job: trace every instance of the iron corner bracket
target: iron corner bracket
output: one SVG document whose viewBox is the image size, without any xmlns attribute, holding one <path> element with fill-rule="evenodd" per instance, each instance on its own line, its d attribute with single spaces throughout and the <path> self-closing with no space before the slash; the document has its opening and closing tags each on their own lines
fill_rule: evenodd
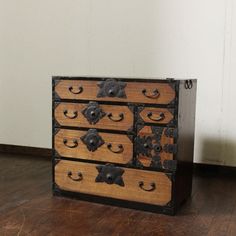
<svg viewBox="0 0 236 236">
<path fill-rule="evenodd" d="M 54 166 L 55 166 L 62 160 L 59 159 L 54 159 Z M 55 150 L 55 152 L 56 152 L 56 151 Z"/>
<path fill-rule="evenodd" d="M 54 100 L 59 100 L 60 98 L 56 91 L 54 90 L 53 94 Z"/>
<path fill-rule="evenodd" d="M 173 175 L 170 173 L 165 173 L 165 175 L 171 180 L 169 181 L 173 181 Z"/>
<path fill-rule="evenodd" d="M 58 128 L 54 128 L 53 136 L 54 134 L 54 136 L 61 130 Z M 54 126 L 60 126 L 56 124 L 54 120 Z"/>
<path fill-rule="evenodd" d="M 52 186 L 53 195 L 56 196 L 60 196 L 61 195 L 61 191 L 58 185 L 54 182 Z"/>
</svg>

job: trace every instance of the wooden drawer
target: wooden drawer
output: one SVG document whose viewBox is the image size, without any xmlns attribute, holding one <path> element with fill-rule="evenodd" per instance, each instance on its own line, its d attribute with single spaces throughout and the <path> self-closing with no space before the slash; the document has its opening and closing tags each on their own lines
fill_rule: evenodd
<svg viewBox="0 0 236 236">
<path fill-rule="evenodd" d="M 173 156 L 177 151 L 177 146 L 174 141 L 177 135 L 177 129 L 173 128 L 160 127 L 156 126 L 138 126 L 138 133 L 135 142 L 137 153 L 137 157 L 139 164 L 140 164 L 146 167 L 164 168 L 163 163 L 166 160 L 165 164 L 168 165 L 168 160 L 173 160 Z"/>
<path fill-rule="evenodd" d="M 176 95 L 175 90 L 171 87 L 170 83 L 164 83 L 151 82 L 147 83 L 143 82 L 121 82 L 117 80 L 111 79 L 106 79 L 105 81 L 83 80 L 63 80 L 59 81 L 55 87 L 55 90 L 60 99 L 90 100 L 105 101 L 133 102 L 138 103 L 163 104 L 168 104 L 172 102 Z"/>
<path fill-rule="evenodd" d="M 60 129 L 56 134 L 54 143 L 55 149 L 60 156 L 67 157 L 83 159 L 100 161 L 118 163 L 126 164 L 132 159 L 133 153 L 133 148 L 132 138 L 122 134 L 113 134 L 109 133 L 99 132 L 95 129 L 91 129 L 87 131 L 70 130 L 66 129 Z"/>
<path fill-rule="evenodd" d="M 139 107 L 138 110 L 140 120 L 146 123 L 161 124 L 167 125 L 168 124 L 173 124 L 175 123 L 174 110 L 174 109 L 161 108 L 153 107 Z"/>
<path fill-rule="evenodd" d="M 163 206 L 170 202 L 172 198 L 171 192 L 172 188 L 172 182 L 164 172 L 156 172 L 144 171 L 132 169 L 115 167 L 114 165 L 106 165 L 100 166 L 93 164 L 61 160 L 55 167 L 55 183 L 63 190 L 83 193 L 113 198 L 146 203 Z"/>
<path fill-rule="evenodd" d="M 132 130 L 133 126 L 133 113 L 127 106 L 123 106 L 107 105 L 99 104 L 96 102 L 92 102 L 88 103 L 60 103 L 56 106 L 55 111 L 55 118 L 58 123 L 62 126 L 81 127 L 95 128 L 102 129 L 121 130 L 123 131 Z"/>
</svg>

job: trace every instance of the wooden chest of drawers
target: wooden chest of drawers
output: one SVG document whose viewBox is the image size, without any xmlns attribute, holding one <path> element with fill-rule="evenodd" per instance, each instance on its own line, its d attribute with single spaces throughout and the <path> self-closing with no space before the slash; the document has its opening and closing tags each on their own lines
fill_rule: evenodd
<svg viewBox="0 0 236 236">
<path fill-rule="evenodd" d="M 174 214 L 183 201 L 187 199 L 191 194 L 194 135 L 196 87 L 196 80 L 185 80 L 163 79 L 154 80 L 80 77 L 53 77 L 53 194 L 74 197 L 81 199 L 169 214 Z"/>
</svg>

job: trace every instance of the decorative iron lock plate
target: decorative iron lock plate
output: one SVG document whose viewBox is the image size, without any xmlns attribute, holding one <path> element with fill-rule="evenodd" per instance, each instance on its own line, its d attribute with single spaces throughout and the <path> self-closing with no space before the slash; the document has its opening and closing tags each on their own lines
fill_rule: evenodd
<svg viewBox="0 0 236 236">
<path fill-rule="evenodd" d="M 125 90 L 126 84 L 125 82 L 118 81 L 114 79 L 107 79 L 106 81 L 102 81 L 97 83 L 98 87 L 100 88 L 98 92 L 97 97 L 111 97 L 126 98 L 126 94 L 124 88 Z"/>
<path fill-rule="evenodd" d="M 95 124 L 107 114 L 101 110 L 103 109 L 100 108 L 98 103 L 96 102 L 89 102 L 89 103 L 86 108 L 82 111 L 82 113 L 86 119 L 87 119 L 90 124 Z"/>
<path fill-rule="evenodd" d="M 108 164 L 104 165 L 100 165 L 96 166 L 97 170 L 98 170 L 98 174 L 95 180 L 95 182 L 104 182 L 108 184 L 116 184 L 123 187 L 124 186 L 124 182 L 122 176 L 124 172 L 124 171 L 122 168 L 114 166 L 113 164 Z"/>
<path fill-rule="evenodd" d="M 177 167 L 177 160 L 164 160 L 162 166 L 164 167 L 162 168 L 170 171 L 176 171 Z"/>
<path fill-rule="evenodd" d="M 85 145 L 87 146 L 88 150 L 93 152 L 98 149 L 98 147 L 102 146 L 105 143 L 101 136 L 99 135 L 96 129 L 89 129 L 85 135 L 80 138 Z"/>
</svg>

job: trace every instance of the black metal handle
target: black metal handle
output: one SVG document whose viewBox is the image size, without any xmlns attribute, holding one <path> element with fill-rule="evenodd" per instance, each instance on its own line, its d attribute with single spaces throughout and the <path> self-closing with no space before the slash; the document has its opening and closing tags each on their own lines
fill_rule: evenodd
<svg viewBox="0 0 236 236">
<path fill-rule="evenodd" d="M 150 192 L 155 190 L 156 188 L 156 186 L 154 182 L 150 183 L 150 188 L 146 188 L 144 187 L 144 183 L 145 182 L 141 181 L 139 182 L 139 186 L 142 190 Z"/>
<path fill-rule="evenodd" d="M 193 86 L 193 84 L 192 80 L 186 80 L 185 83 L 185 89 L 191 89 Z"/>
<path fill-rule="evenodd" d="M 122 153 L 124 150 L 124 148 L 122 144 L 120 144 L 116 147 L 120 148 L 117 150 L 113 150 L 112 145 L 110 142 L 108 145 L 107 143 L 107 147 L 111 152 L 116 153 Z"/>
<path fill-rule="evenodd" d="M 78 116 L 78 112 L 77 111 L 73 111 L 73 115 L 69 116 L 71 115 L 68 115 L 68 110 L 64 110 L 63 112 L 66 117 L 70 119 L 74 119 Z"/>
<path fill-rule="evenodd" d="M 74 90 L 74 87 L 72 86 L 70 86 L 69 89 L 70 92 L 74 94 L 79 94 L 83 92 L 83 87 L 82 86 L 78 86 L 78 90 Z"/>
<path fill-rule="evenodd" d="M 148 95 L 150 94 L 147 94 L 147 90 L 145 89 L 143 89 L 142 92 L 144 96 L 148 98 L 155 99 L 159 97 L 160 95 L 159 91 L 156 89 L 153 90 L 152 94 Z"/>
<path fill-rule="evenodd" d="M 161 121 L 165 119 L 165 116 L 163 112 L 160 113 L 158 117 L 153 117 L 153 113 L 151 112 L 150 111 L 147 115 L 148 118 L 153 121 Z"/>
<path fill-rule="evenodd" d="M 78 177 L 76 178 L 73 177 L 72 171 L 68 171 L 67 176 L 74 181 L 82 181 L 83 180 L 83 176 L 81 172 L 79 172 L 77 173 Z"/>
<path fill-rule="evenodd" d="M 122 113 L 120 113 L 118 118 L 114 118 L 112 113 L 110 113 L 107 115 L 109 119 L 115 122 L 119 122 L 123 120 L 124 118 L 124 114 Z"/>
<path fill-rule="evenodd" d="M 63 140 L 64 145 L 70 148 L 75 148 L 78 146 L 78 142 L 75 138 L 72 142 L 74 143 L 71 145 L 68 144 L 68 140 L 66 139 Z"/>
</svg>

